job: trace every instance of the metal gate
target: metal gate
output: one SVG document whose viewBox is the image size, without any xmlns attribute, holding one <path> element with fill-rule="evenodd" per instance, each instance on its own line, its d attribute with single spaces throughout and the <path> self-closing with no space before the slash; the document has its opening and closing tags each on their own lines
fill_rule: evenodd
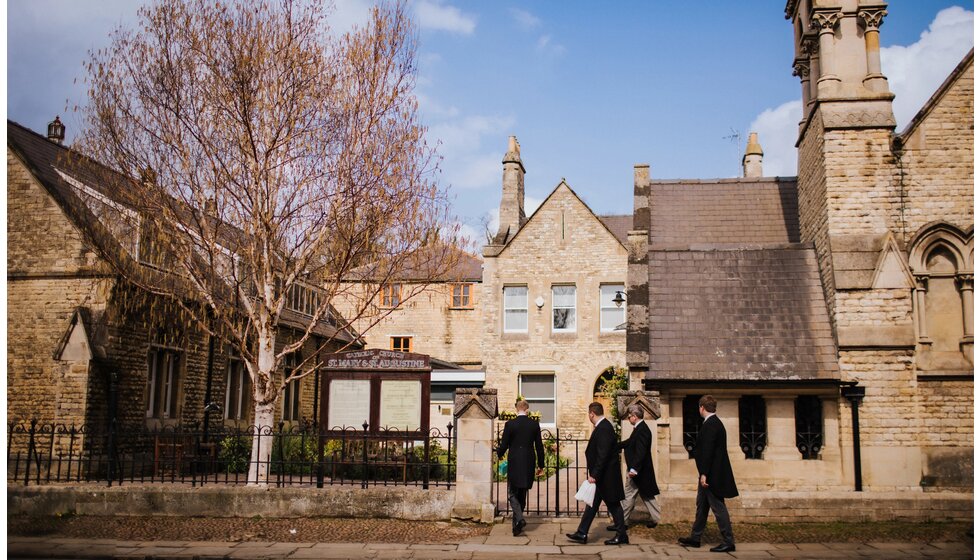
<svg viewBox="0 0 980 560">
<path fill-rule="evenodd" d="M 584 452 L 589 440 L 577 438 L 573 433 L 564 433 L 557 427 L 552 430 L 546 429 L 540 430 L 545 450 L 545 470 L 543 476 L 536 479 L 528 494 L 528 501 L 525 515 L 556 516 L 580 516 L 584 509 L 583 503 L 575 500 L 574 496 L 582 482 L 588 477 Z M 508 501 L 507 478 L 501 461 L 497 459 L 496 449 L 499 444 L 503 429 L 503 423 L 497 425 L 492 461 L 493 470 L 492 481 L 492 498 L 500 514 L 511 514 Z"/>
</svg>

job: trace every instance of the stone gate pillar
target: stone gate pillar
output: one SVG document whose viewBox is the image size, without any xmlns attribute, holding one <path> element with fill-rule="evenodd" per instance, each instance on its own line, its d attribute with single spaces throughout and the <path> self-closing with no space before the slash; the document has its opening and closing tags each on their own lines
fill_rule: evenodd
<svg viewBox="0 0 980 560">
<path fill-rule="evenodd" d="M 456 466 L 456 491 L 452 514 L 454 518 L 469 519 L 492 524 L 495 514 L 495 507 L 491 499 L 492 471 L 492 456 L 494 444 L 493 420 L 498 414 L 496 389 L 471 389 L 461 388 L 456 390 L 454 406 L 454 414 L 457 423 L 456 434 Z"/>
</svg>

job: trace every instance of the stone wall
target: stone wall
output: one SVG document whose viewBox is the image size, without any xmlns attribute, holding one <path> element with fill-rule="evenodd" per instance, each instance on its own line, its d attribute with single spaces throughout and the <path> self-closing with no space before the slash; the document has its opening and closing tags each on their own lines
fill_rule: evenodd
<svg viewBox="0 0 980 560">
<path fill-rule="evenodd" d="M 826 173 L 823 160 L 824 144 L 822 118 L 820 112 L 815 112 L 798 144 L 798 204 L 801 242 L 814 244 L 820 268 L 821 279 L 832 325 L 836 319 L 833 312 L 835 294 L 828 221 Z"/>
<path fill-rule="evenodd" d="M 92 251 L 88 250 L 81 236 L 55 202 L 33 178 L 20 161 L 8 151 L 7 224 L 7 412 L 9 421 L 24 421 L 35 417 L 45 422 L 83 423 L 87 401 L 88 362 L 68 364 L 55 359 L 54 354 L 60 339 L 67 331 L 76 308 L 83 306 L 98 314 L 104 307 L 114 281 Z"/>
<path fill-rule="evenodd" d="M 924 225 L 939 219 L 950 222 L 965 231 L 974 225 L 974 204 L 973 200 L 974 178 L 974 141 L 973 64 L 972 56 L 962 73 L 914 129 L 905 133 L 904 148 L 898 170 L 900 180 L 904 186 L 907 208 L 904 217 L 906 224 L 907 241 Z"/>
<path fill-rule="evenodd" d="M 452 283 L 435 283 L 423 288 L 416 288 L 410 284 L 405 284 L 403 289 L 407 295 L 410 290 L 420 290 L 372 327 L 373 318 L 354 322 L 354 328 L 363 334 L 367 348 L 391 349 L 391 336 L 412 336 L 412 352 L 424 354 L 471 368 L 479 368 L 482 362 L 480 345 L 481 325 L 481 284 L 477 282 L 471 286 L 472 309 L 454 308 L 452 304 Z M 350 311 L 353 306 L 349 303 L 340 306 L 341 312 Z"/>
<path fill-rule="evenodd" d="M 593 388 L 602 371 L 609 366 L 625 366 L 625 331 L 600 332 L 599 297 L 601 284 L 626 284 L 627 251 L 564 182 L 546 200 L 513 240 L 496 256 L 485 256 L 482 323 L 483 352 L 486 370 L 486 386 L 498 388 L 502 410 L 510 409 L 518 394 L 519 375 L 523 373 L 554 373 L 556 380 L 557 426 L 580 435 L 588 434 L 587 406 L 593 399 Z M 528 287 L 528 333 L 503 333 L 503 287 L 509 285 L 523 285 Z M 552 284 L 574 284 L 576 288 L 576 330 L 572 333 L 552 333 Z M 540 308 L 533 303 L 539 296 L 544 302 Z"/>
</svg>

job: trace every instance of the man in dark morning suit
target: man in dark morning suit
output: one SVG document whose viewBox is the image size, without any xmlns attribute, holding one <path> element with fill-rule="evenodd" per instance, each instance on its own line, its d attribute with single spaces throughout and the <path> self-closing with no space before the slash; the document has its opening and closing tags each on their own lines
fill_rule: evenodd
<svg viewBox="0 0 980 560">
<path fill-rule="evenodd" d="M 517 417 L 506 422 L 497 452 L 500 459 L 509 451 L 507 467 L 508 475 L 508 500 L 513 512 L 512 523 L 512 534 L 517 537 L 526 525 L 523 513 L 526 508 L 528 491 L 532 486 L 536 474 L 541 474 L 544 467 L 544 452 L 539 423 L 526 416 L 530 406 L 526 400 L 518 400 L 515 405 Z M 533 468 L 537 462 L 537 471 Z"/>
<path fill-rule="evenodd" d="M 624 488 L 625 498 L 622 503 L 624 514 L 624 522 L 628 524 L 638 495 L 649 511 L 652 520 L 646 525 L 651 528 L 656 527 L 660 521 L 661 511 L 656 497 L 660 492 L 656 481 L 651 452 L 652 436 L 651 430 L 643 420 L 645 414 L 642 406 L 634 404 L 627 408 L 627 419 L 633 427 L 630 437 L 618 445 L 623 450 L 627 471 L 627 477 Z M 615 530 L 614 525 L 610 525 L 607 530 Z"/>
<path fill-rule="evenodd" d="M 727 450 L 727 435 L 724 425 L 716 415 L 717 401 L 710 395 L 704 395 L 699 402 L 699 413 L 704 418 L 694 450 L 695 459 L 699 475 L 695 517 L 690 536 L 678 538 L 678 542 L 688 547 L 699 547 L 702 535 L 706 525 L 709 507 L 714 514 L 724 542 L 710 549 L 713 552 L 730 552 L 736 550 L 729 514 L 724 500 L 738 495 L 733 473 Z"/>
<path fill-rule="evenodd" d="M 600 502 L 604 502 L 613 519 L 616 530 L 616 536 L 603 542 L 608 545 L 629 544 L 621 503 L 625 496 L 619 462 L 618 441 L 613 424 L 603 417 L 604 412 L 602 404 L 593 401 L 588 408 L 588 417 L 594 428 L 585 451 L 588 479 L 596 485 L 595 497 L 592 504 L 587 504 L 577 531 L 566 535 L 568 539 L 581 544 L 587 543 L 589 529 L 597 511 Z"/>
</svg>

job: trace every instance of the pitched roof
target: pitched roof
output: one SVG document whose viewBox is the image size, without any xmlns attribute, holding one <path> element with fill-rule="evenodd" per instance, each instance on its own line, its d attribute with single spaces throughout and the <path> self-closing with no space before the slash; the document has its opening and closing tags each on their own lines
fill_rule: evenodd
<svg viewBox="0 0 980 560">
<path fill-rule="evenodd" d="M 839 378 L 835 344 L 824 299 L 814 250 L 787 247 L 782 249 L 766 249 L 707 251 L 651 251 L 649 255 L 650 363 L 649 379 L 790 381 Z"/>
<path fill-rule="evenodd" d="M 835 342 L 824 298 L 815 250 L 799 243 L 800 239 L 795 178 L 759 178 L 702 180 L 654 180 L 649 183 L 649 224 L 637 223 L 635 227 L 649 230 L 648 268 L 646 281 L 649 294 L 648 348 L 649 362 L 648 380 L 723 381 L 806 381 L 839 379 Z"/>
<path fill-rule="evenodd" d="M 649 188 L 650 218 L 649 231 L 651 246 L 657 248 L 684 248 L 720 244 L 731 246 L 742 246 L 747 244 L 794 243 L 800 241 L 796 184 L 795 178 L 777 178 L 651 181 Z"/>
<path fill-rule="evenodd" d="M 128 188 L 129 179 L 15 122 L 8 120 L 8 148 L 14 152 L 40 184 L 51 196 L 79 231 L 101 256 L 123 270 L 150 276 L 162 276 L 166 275 L 138 263 L 134 254 L 137 220 Z M 327 320 L 322 320 L 314 328 L 315 334 L 348 342 L 356 340 L 357 334 L 347 329 L 339 330 Z M 303 329 L 309 324 L 301 314 L 285 309 L 280 318 L 285 326 Z"/>
<path fill-rule="evenodd" d="M 597 217 L 614 236 L 625 246 L 628 241 L 628 233 L 633 227 L 633 214 L 626 215 L 598 215 Z"/>
</svg>

